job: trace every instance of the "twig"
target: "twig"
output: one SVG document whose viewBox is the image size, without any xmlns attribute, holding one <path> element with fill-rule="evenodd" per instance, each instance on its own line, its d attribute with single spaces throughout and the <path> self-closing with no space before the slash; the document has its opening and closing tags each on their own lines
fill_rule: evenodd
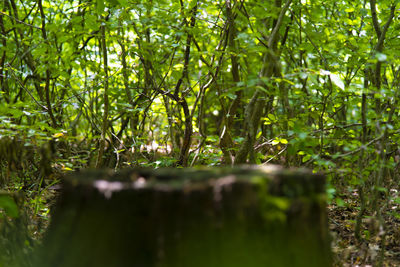
<svg viewBox="0 0 400 267">
<path fill-rule="evenodd" d="M 28 23 L 22 21 L 16 18 L 5 13 L 1 11 L 0 10 L 0 14 L 8 17 L 14 20 L 18 23 L 23 24 L 27 26 L 41 30 L 42 30 L 42 28 Z"/>
<path fill-rule="evenodd" d="M 285 151 L 286 151 L 287 147 L 287 144 L 283 149 L 271 158 L 267 160 L 267 161 L 262 164 L 262 165 L 266 165 L 267 164 L 281 154 Z"/>
<path fill-rule="evenodd" d="M 44 110 L 48 111 L 47 110 L 47 107 L 39 103 L 39 101 L 35 99 L 35 98 L 29 90 L 23 85 L 19 79 L 15 74 L 15 72 L 10 64 L 7 63 L 7 65 L 10 69 L 13 76 L 17 82 L 21 87 L 22 88 L 26 91 L 35 103 Z"/>
</svg>

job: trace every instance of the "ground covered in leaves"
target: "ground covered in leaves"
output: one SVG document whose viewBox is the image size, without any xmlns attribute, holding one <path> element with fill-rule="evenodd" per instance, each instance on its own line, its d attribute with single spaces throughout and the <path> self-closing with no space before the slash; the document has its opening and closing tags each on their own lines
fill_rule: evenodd
<svg viewBox="0 0 400 267">
<path fill-rule="evenodd" d="M 341 266 L 345 267 L 352 266 L 362 266 L 366 267 L 373 266 L 380 266 L 378 264 L 382 249 L 382 240 L 384 237 L 384 254 L 382 266 L 400 266 L 400 219 L 394 215 L 400 212 L 400 205 L 393 201 L 389 201 L 386 210 L 382 210 L 383 217 L 385 222 L 384 225 L 380 225 L 373 214 L 366 214 L 362 220 L 362 241 L 357 241 L 354 234 L 356 220 L 359 210 L 358 195 L 356 189 L 343 196 L 343 202 L 340 206 L 335 203 L 331 203 L 328 207 L 329 226 L 332 234 L 332 249 L 334 253 L 335 266 Z M 398 194 L 397 190 L 391 190 L 391 194 L 396 195 Z"/>
</svg>

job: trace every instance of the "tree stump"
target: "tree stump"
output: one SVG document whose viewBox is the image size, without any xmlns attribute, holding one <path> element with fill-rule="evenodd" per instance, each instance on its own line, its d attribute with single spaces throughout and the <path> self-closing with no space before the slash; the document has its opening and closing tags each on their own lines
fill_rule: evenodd
<svg viewBox="0 0 400 267">
<path fill-rule="evenodd" d="M 127 266 L 160 267 L 294 267 L 298 266 L 317 267 L 331 266 L 330 242 L 325 204 L 325 177 L 302 170 L 286 170 L 275 167 L 248 167 L 235 168 L 177 169 L 132 169 L 114 173 L 103 171 L 87 171 L 76 173 L 64 179 L 61 196 L 56 205 L 52 220 L 42 246 L 37 253 L 38 257 L 34 266 L 63 267 L 103 267 L 123 267 Z"/>
</svg>

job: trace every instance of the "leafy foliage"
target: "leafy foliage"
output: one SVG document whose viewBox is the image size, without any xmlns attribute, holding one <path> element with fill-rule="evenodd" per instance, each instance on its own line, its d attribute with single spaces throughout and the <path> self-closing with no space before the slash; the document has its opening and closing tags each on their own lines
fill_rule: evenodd
<svg viewBox="0 0 400 267">
<path fill-rule="evenodd" d="M 341 207 L 345 192 L 357 193 L 359 210 L 353 231 L 359 243 L 368 238 L 362 231 L 365 216 L 375 217 L 382 230 L 377 236 L 381 253 L 376 262 L 382 263 L 386 237 L 385 222 L 399 215 L 395 212 L 386 213 L 387 204 L 398 200 L 398 196 L 388 193 L 398 189 L 399 143 L 399 40 L 397 36 L 399 25 L 397 1 L 265 1 L 179 1 L 91 0 L 75 1 L 44 0 L 34 1 L 5 0 L 0 3 L 0 141 L 0 186 L 7 192 L 20 191 L 32 196 L 34 216 L 39 213 L 42 193 L 55 184 L 62 173 L 85 167 L 99 167 L 120 168 L 130 166 L 183 166 L 255 163 L 275 163 L 287 166 L 304 166 L 328 174 L 332 199 Z M 17 218 L 18 211 L 8 196 L 0 199 L 1 217 Z"/>
</svg>

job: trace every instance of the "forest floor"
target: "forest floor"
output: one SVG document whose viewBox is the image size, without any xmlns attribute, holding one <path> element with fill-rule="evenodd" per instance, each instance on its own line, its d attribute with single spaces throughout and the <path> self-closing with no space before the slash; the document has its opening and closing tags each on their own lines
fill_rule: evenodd
<svg viewBox="0 0 400 267">
<path fill-rule="evenodd" d="M 383 229 L 378 222 L 373 216 L 365 216 L 362 222 L 362 241 L 357 241 L 354 234 L 356 220 L 360 205 L 358 198 L 357 191 L 353 191 L 343 197 L 343 205 L 339 206 L 333 203 L 328 206 L 329 227 L 332 234 L 332 249 L 334 253 L 335 266 L 352 267 L 365 266 L 363 267 L 378 266 L 381 251 L 382 243 L 384 244 L 384 256 L 382 266 L 400 266 L 400 219 L 393 216 L 394 212 L 398 213 L 400 208 L 399 204 L 394 202 L 390 203 L 385 210 L 383 210 L 385 224 Z"/>
</svg>

